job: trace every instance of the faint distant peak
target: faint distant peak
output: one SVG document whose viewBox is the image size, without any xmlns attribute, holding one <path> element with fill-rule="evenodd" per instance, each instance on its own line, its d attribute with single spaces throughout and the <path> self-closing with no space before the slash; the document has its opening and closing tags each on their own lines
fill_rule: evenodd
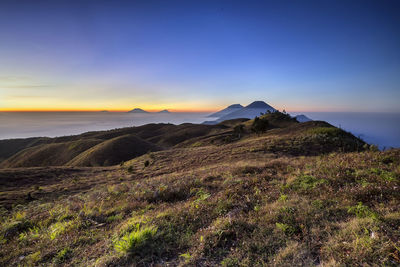
<svg viewBox="0 0 400 267">
<path fill-rule="evenodd" d="M 128 112 L 131 113 L 150 113 L 142 109 L 138 108 L 135 108 L 130 111 Z"/>
<path fill-rule="evenodd" d="M 209 115 L 208 117 L 215 117 L 220 118 L 218 117 L 224 116 L 228 114 L 243 108 L 243 106 L 239 104 L 232 104 L 224 109 Z"/>
<path fill-rule="evenodd" d="M 163 110 L 162 110 L 156 113 L 163 113 L 164 114 L 171 113 L 169 110 L 165 109 Z"/>
<path fill-rule="evenodd" d="M 242 108 L 244 107 L 240 104 L 233 104 L 227 107 L 228 108 Z"/>
</svg>

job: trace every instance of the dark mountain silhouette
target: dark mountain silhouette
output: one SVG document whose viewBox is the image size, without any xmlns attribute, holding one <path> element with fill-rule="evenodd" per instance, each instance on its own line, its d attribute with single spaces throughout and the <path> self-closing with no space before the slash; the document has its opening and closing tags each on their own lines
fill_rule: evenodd
<svg viewBox="0 0 400 267">
<path fill-rule="evenodd" d="M 128 112 L 129 113 L 143 113 L 141 114 L 150 113 L 142 109 L 138 108 L 134 108 L 134 109 Z"/>
<path fill-rule="evenodd" d="M 276 110 L 274 108 L 263 101 L 255 101 L 253 102 L 244 108 L 249 109 L 263 109 L 270 110 L 271 112 Z"/>
<path fill-rule="evenodd" d="M 165 109 L 157 112 L 155 113 L 166 114 L 172 113 L 168 110 L 166 109 Z"/>
<path fill-rule="evenodd" d="M 234 104 L 232 105 L 231 105 L 226 108 L 215 113 L 211 114 L 208 116 L 207 117 L 219 118 L 223 116 L 227 115 L 231 113 L 239 110 L 243 108 L 244 107 L 240 104 Z"/>
<path fill-rule="evenodd" d="M 244 107 L 220 117 L 216 120 L 216 122 L 220 122 L 233 119 L 242 118 L 254 119 L 256 116 L 260 116 L 261 113 L 265 113 L 268 111 L 273 112 L 277 110 L 263 101 L 255 101 L 248 105 L 248 106 Z"/>
</svg>

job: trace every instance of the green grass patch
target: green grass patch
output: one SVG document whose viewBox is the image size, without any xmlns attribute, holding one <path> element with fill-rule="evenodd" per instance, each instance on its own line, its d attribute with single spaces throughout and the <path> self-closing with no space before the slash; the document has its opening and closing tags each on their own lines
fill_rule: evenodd
<svg viewBox="0 0 400 267">
<path fill-rule="evenodd" d="M 68 248 L 63 248 L 65 249 L 60 250 L 57 254 L 54 259 L 54 262 L 57 264 L 61 264 L 68 260 L 68 259 L 72 257 L 73 252 L 72 249 Z"/>
<path fill-rule="evenodd" d="M 66 221 L 64 222 L 57 222 L 51 225 L 48 230 L 48 234 L 50 239 L 53 240 L 57 238 L 60 235 L 66 232 L 72 228 L 74 224 L 74 221 Z"/>
<path fill-rule="evenodd" d="M 297 191 L 308 191 L 312 189 L 315 189 L 316 187 L 327 183 L 327 180 L 323 179 L 320 179 L 310 175 L 302 175 L 298 177 L 295 180 L 288 184 L 284 186 L 284 189 L 287 188 Z"/>
<path fill-rule="evenodd" d="M 140 227 L 140 224 L 136 224 L 135 229 L 127 233 L 118 240 L 114 242 L 114 247 L 117 252 L 124 254 L 134 254 L 138 252 L 142 248 L 152 242 L 157 232 L 157 228 L 153 226 Z"/>
<path fill-rule="evenodd" d="M 361 203 L 360 201 L 357 205 L 348 207 L 347 213 L 356 215 L 357 218 L 370 218 L 376 220 L 378 219 L 378 214 L 374 212 L 367 206 L 363 205 L 362 201 Z"/>
</svg>

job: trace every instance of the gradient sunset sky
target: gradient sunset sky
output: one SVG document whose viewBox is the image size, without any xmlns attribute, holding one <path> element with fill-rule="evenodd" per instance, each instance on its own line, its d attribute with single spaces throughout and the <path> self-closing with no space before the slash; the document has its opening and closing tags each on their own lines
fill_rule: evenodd
<svg viewBox="0 0 400 267">
<path fill-rule="evenodd" d="M 248 104 L 255 100 L 263 100 L 277 108 L 292 111 L 345 111 L 400 112 L 400 1 L 325 1 L 149 1 L 71 1 L 36 1 L 0 0 L 0 111 L 17 110 L 127 110 L 137 107 L 152 110 L 162 109 L 204 111 L 216 110 L 234 103 Z"/>
</svg>

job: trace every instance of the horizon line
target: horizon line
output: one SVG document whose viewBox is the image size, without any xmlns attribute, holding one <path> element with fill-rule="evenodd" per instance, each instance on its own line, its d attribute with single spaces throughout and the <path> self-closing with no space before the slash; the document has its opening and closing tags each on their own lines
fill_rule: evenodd
<svg viewBox="0 0 400 267">
<path fill-rule="evenodd" d="M 133 109 L 0 109 L 0 112 L 111 112 L 122 112 L 128 112 L 132 110 Z M 169 110 L 167 111 L 175 113 L 190 112 L 205 112 L 203 113 L 219 111 L 217 109 L 213 110 L 204 110 L 198 109 L 198 110 L 176 109 L 141 109 L 150 113 L 156 113 L 165 110 Z"/>
<path fill-rule="evenodd" d="M 101 113 L 99 112 L 120 113 L 127 113 L 133 109 L 114 109 L 110 110 L 104 109 L 0 109 L 0 112 L 21 113 L 35 113 L 67 112 L 73 113 L 82 112 L 96 112 Z M 342 111 L 334 110 L 288 110 L 287 108 L 286 112 L 298 113 L 305 112 L 303 113 L 316 112 L 325 112 L 330 113 L 328 112 L 343 113 L 400 113 L 400 111 L 356 111 L 352 110 L 352 111 L 346 110 Z M 150 113 L 156 113 L 165 110 L 167 110 L 172 113 L 212 113 L 220 111 L 222 109 L 205 110 L 197 109 L 199 110 L 176 109 L 141 109 Z M 282 109 L 278 111 L 283 111 Z"/>
</svg>

